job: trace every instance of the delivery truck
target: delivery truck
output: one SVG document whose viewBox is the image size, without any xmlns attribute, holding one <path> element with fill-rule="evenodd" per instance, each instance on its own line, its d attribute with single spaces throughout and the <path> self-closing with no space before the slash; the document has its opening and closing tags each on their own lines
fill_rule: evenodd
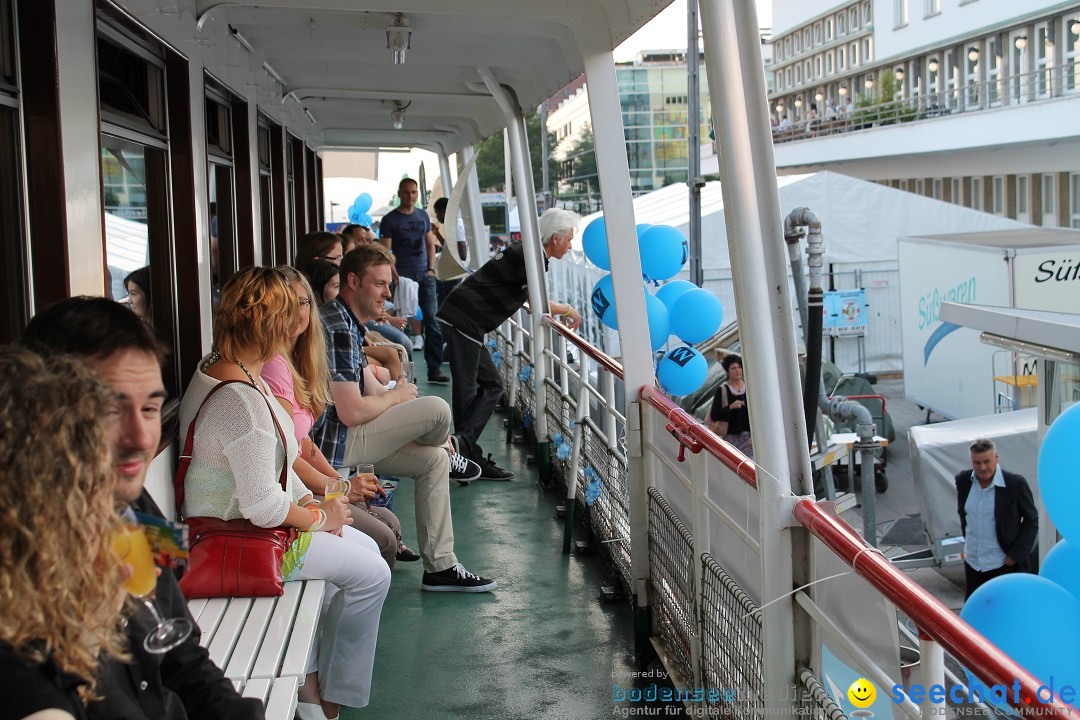
<svg viewBox="0 0 1080 720">
<path fill-rule="evenodd" d="M 1035 369 L 998 348 L 982 343 L 977 331 L 941 321 L 940 304 L 948 302 L 1076 313 L 1080 305 L 1080 231 L 1033 227 L 1029 230 L 1012 230 L 933 236 L 901 237 L 898 242 L 903 370 L 906 397 L 915 403 L 950 420 L 975 417 L 1034 404 Z M 1017 398 L 1030 400 L 1018 403 Z"/>
</svg>

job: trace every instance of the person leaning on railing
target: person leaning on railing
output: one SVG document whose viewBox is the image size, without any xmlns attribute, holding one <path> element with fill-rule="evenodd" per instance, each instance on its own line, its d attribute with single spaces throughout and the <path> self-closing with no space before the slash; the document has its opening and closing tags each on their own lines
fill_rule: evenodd
<svg viewBox="0 0 1080 720">
<path fill-rule="evenodd" d="M 118 620 L 125 595 L 121 583 L 129 574 L 109 547 L 109 537 L 121 528 L 113 503 L 115 479 L 108 439 L 116 424 L 116 398 L 106 385 L 73 360 L 56 359 L 48 364 L 31 351 L 9 347 L 0 348 L 0 607 L 4 607 L 0 628 L 0 695 L 4 702 L 3 718 L 61 720 L 86 717 L 86 702 L 102 691 L 102 661 L 122 657 L 125 648 Z"/>
<path fill-rule="evenodd" d="M 291 468 L 299 451 L 290 414 L 274 400 L 260 374 L 264 366 L 288 342 L 300 316 L 298 297 L 281 271 L 268 268 L 251 268 L 237 273 L 223 286 L 213 334 L 214 352 L 201 360 L 180 407 L 180 437 L 185 437 L 204 399 L 222 381 L 240 381 L 216 392 L 199 414 L 185 484 L 184 517 L 208 516 L 226 520 L 245 518 L 260 527 L 291 527 L 302 531 L 287 551 L 283 565 L 285 580 L 326 580 L 329 609 L 315 658 L 309 659 L 308 676 L 300 691 L 302 718 L 337 717 L 340 704 L 360 708 L 368 704 L 380 613 L 390 584 L 390 572 L 374 541 L 348 525 L 349 513 L 344 497 L 318 503 Z M 288 463 L 288 491 L 278 484 L 282 463 Z"/>
</svg>

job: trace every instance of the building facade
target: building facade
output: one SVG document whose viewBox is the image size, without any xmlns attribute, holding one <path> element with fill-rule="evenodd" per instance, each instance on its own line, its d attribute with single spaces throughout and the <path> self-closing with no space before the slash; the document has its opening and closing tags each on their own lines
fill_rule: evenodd
<svg viewBox="0 0 1080 720">
<path fill-rule="evenodd" d="M 774 0 L 772 107 L 778 172 L 787 173 L 829 169 L 1036 224 L 1080 228 L 1080 54 L 1080 3 L 1037 0 L 861 0 L 855 2 Z"/>
</svg>

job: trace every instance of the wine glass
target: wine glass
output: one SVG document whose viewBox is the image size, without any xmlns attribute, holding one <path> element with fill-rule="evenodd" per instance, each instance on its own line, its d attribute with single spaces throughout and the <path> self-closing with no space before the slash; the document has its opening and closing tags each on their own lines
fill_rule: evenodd
<svg viewBox="0 0 1080 720">
<path fill-rule="evenodd" d="M 143 644 L 146 651 L 155 654 L 163 654 L 177 647 L 191 635 L 193 630 L 192 622 L 184 618 L 163 619 L 152 600 L 152 596 L 156 588 L 157 580 L 151 547 L 145 532 L 138 524 L 128 523 L 123 530 L 118 531 L 111 539 L 111 547 L 121 560 L 133 568 L 133 573 L 124 584 L 125 590 L 145 606 L 155 621 L 155 628 L 148 633 Z"/>
</svg>

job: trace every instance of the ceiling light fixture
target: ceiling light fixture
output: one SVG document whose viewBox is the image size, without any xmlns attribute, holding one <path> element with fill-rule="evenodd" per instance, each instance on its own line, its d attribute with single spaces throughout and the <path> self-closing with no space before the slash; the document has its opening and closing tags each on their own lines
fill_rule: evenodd
<svg viewBox="0 0 1080 720">
<path fill-rule="evenodd" d="M 937 73 L 939 66 L 939 61 L 935 58 L 931 58 L 928 63 L 928 68 L 931 73 Z"/>
<path fill-rule="evenodd" d="M 824 98 L 823 92 L 819 91 L 814 95 L 816 102 L 822 102 Z"/>
<path fill-rule="evenodd" d="M 874 85 L 874 77 L 867 77 L 864 82 L 864 86 L 867 90 L 871 90 Z"/>
<path fill-rule="evenodd" d="M 1074 36 L 1080 37 L 1080 19 L 1074 19 L 1070 25 L 1070 30 Z"/>
<path fill-rule="evenodd" d="M 393 64 L 398 65 L 404 64 L 406 51 L 411 48 L 411 38 L 412 32 L 410 28 L 409 20 L 405 18 L 403 14 L 397 13 L 394 18 L 393 23 L 386 29 L 387 47 L 393 51 Z"/>
<path fill-rule="evenodd" d="M 846 96 L 848 91 L 846 85 L 841 85 L 838 90 L 838 92 L 841 97 Z"/>
<path fill-rule="evenodd" d="M 903 82 L 905 75 L 904 68 L 897 68 L 894 73 L 894 78 L 899 82 Z"/>
<path fill-rule="evenodd" d="M 394 108 L 391 113 L 391 117 L 394 129 L 397 130 L 402 130 L 405 116 L 405 110 L 411 105 L 411 101 L 407 103 L 402 103 L 399 101 L 394 101 Z"/>
<path fill-rule="evenodd" d="M 978 48 L 971 48 L 967 55 L 968 58 L 971 63 L 977 63 L 979 59 L 980 54 Z"/>
</svg>

